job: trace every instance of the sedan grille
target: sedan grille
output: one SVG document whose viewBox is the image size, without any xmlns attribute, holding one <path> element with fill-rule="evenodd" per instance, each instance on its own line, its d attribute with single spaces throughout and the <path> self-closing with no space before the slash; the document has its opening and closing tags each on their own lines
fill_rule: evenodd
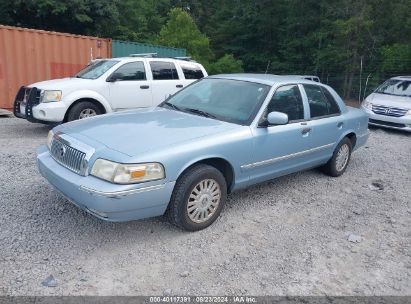
<svg viewBox="0 0 411 304">
<path fill-rule="evenodd" d="M 78 174 L 83 174 L 82 169 L 84 160 L 86 155 L 85 153 L 74 148 L 54 138 L 51 145 L 50 153 L 54 160 L 63 166 L 72 171 Z"/>
<path fill-rule="evenodd" d="M 372 107 L 372 111 L 377 114 L 382 115 L 395 117 L 399 117 L 403 116 L 407 113 L 407 109 L 398 108 L 392 107 L 388 107 L 380 105 L 373 105 Z"/>
</svg>

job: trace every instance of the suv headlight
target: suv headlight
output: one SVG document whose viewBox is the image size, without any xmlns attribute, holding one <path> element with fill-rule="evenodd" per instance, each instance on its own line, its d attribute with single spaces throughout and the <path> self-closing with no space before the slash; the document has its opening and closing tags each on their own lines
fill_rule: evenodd
<svg viewBox="0 0 411 304">
<path fill-rule="evenodd" d="M 49 150 L 51 150 L 51 146 L 54 135 L 53 129 L 52 131 L 51 129 L 48 133 L 47 140 L 47 146 Z"/>
<path fill-rule="evenodd" d="M 97 159 L 94 164 L 91 171 L 91 175 L 108 181 L 113 183 L 122 184 L 128 184 L 144 182 L 162 179 L 166 178 L 164 168 L 160 163 L 152 163 L 130 164 L 123 164 L 114 162 L 103 159 Z"/>
<path fill-rule="evenodd" d="M 372 103 L 369 102 L 365 100 L 362 105 L 363 107 L 369 110 L 372 110 Z"/>
<path fill-rule="evenodd" d="M 60 90 L 42 90 L 40 94 L 40 102 L 44 103 L 49 102 L 56 102 L 61 100 L 62 96 L 62 91 Z"/>
</svg>

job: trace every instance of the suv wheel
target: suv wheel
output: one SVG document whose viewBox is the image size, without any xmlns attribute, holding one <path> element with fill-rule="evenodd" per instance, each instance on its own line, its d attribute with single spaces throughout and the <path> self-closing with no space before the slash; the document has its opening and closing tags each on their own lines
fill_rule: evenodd
<svg viewBox="0 0 411 304">
<path fill-rule="evenodd" d="M 102 114 L 102 112 L 100 108 L 92 102 L 84 101 L 85 102 L 80 102 L 73 106 L 70 110 L 68 114 L 67 120 L 70 121 L 79 120 L 77 119 L 82 119 Z"/>
<path fill-rule="evenodd" d="M 345 137 L 337 146 L 334 152 L 332 157 L 322 168 L 325 173 L 331 176 L 336 177 L 342 175 L 345 171 L 347 167 L 350 160 L 352 149 L 352 144 L 349 138 Z"/>
<path fill-rule="evenodd" d="M 212 166 L 202 164 L 194 167 L 183 174 L 178 180 L 175 186 L 167 212 L 170 222 L 183 229 L 190 231 L 195 231 L 203 229 L 212 224 L 218 217 L 226 200 L 227 194 L 227 187 L 225 179 L 221 172 Z"/>
</svg>

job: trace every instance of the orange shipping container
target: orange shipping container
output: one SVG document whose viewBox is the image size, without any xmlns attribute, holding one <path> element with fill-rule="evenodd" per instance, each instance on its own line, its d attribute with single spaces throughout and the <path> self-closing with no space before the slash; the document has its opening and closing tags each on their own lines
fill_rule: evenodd
<svg viewBox="0 0 411 304">
<path fill-rule="evenodd" d="M 71 76 L 89 63 L 93 59 L 101 57 L 107 58 L 111 57 L 111 39 L 106 39 L 94 37 L 74 35 L 70 34 L 5 26 L 0 25 L 0 108 L 12 109 L 15 96 L 20 86 L 29 84 L 40 81 Z"/>
</svg>

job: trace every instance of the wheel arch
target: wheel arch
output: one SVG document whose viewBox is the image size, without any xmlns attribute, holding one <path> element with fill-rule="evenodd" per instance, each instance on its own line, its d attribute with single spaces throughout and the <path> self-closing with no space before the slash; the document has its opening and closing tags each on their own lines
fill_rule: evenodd
<svg viewBox="0 0 411 304">
<path fill-rule="evenodd" d="M 65 114 L 63 122 L 67 122 L 68 115 L 72 108 L 76 105 L 82 102 L 90 102 L 94 104 L 99 107 L 103 114 L 107 113 L 107 110 L 105 106 L 98 100 L 93 98 L 87 97 L 83 97 L 85 98 L 80 98 L 71 103 L 71 104 L 68 108 Z"/>
<path fill-rule="evenodd" d="M 193 167 L 199 164 L 205 164 L 213 167 L 220 171 L 223 175 L 226 181 L 227 185 L 227 192 L 230 193 L 234 185 L 235 177 L 235 172 L 233 167 L 230 162 L 225 159 L 221 157 L 215 156 L 217 157 L 208 157 L 197 160 L 194 161 L 186 165 L 183 170 L 179 173 L 177 180 L 186 172 Z"/>
<path fill-rule="evenodd" d="M 346 137 L 350 139 L 352 146 L 353 150 L 355 146 L 357 141 L 357 137 L 355 132 L 351 132 L 347 133 L 344 137 Z"/>
</svg>

